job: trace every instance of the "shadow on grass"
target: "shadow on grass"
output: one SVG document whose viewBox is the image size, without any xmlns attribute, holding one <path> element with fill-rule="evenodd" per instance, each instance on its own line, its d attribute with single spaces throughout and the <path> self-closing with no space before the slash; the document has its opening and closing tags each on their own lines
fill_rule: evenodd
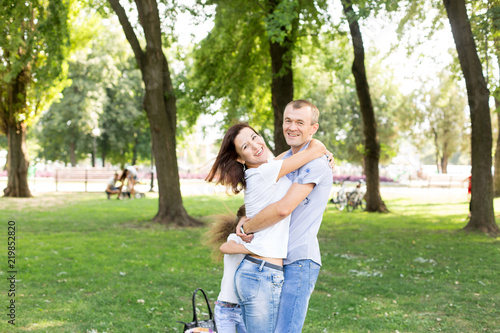
<svg viewBox="0 0 500 333">
<path fill-rule="evenodd" d="M 85 332 L 94 330 L 100 332 L 179 332 L 181 327 L 176 320 L 191 320 L 190 298 L 195 287 L 203 287 L 213 303 L 218 294 L 223 271 L 222 264 L 210 262 L 208 249 L 202 243 L 206 228 L 182 228 L 170 229 L 150 222 L 158 208 L 157 198 L 123 201 L 102 199 L 102 195 L 56 197 L 57 206 L 47 207 L 31 206 L 19 211 L 12 205 L 6 205 L 0 212 L 1 217 L 14 216 L 20 229 L 19 258 L 23 278 L 17 283 L 22 294 L 15 300 L 20 309 L 27 309 L 19 319 L 19 330 L 29 332 Z M 457 232 L 466 224 L 455 203 L 431 206 L 419 206 L 407 200 L 387 202 L 395 213 L 377 214 L 356 211 L 352 213 L 330 210 L 325 213 L 319 236 L 323 265 L 310 304 L 304 332 L 392 332 L 396 331 L 415 332 L 437 331 L 464 332 L 493 331 L 499 327 L 497 280 L 499 268 L 498 240 L 482 235 Z M 214 214 L 236 211 L 243 201 L 241 197 L 222 196 L 184 197 L 184 204 L 189 214 L 204 220 Z M 1 321 L 0 331 L 8 331 L 6 321 Z"/>
</svg>

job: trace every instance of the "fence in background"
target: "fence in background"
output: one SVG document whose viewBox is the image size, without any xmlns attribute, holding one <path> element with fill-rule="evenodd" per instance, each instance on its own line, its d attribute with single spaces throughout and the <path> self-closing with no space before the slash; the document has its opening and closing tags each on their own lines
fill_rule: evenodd
<svg viewBox="0 0 500 333">
<path fill-rule="evenodd" d="M 88 182 L 97 182 L 101 183 L 106 182 L 109 178 L 114 176 L 115 172 L 114 170 L 98 169 L 90 169 L 68 168 L 63 169 L 56 169 L 54 175 L 56 187 L 56 193 L 59 189 L 59 182 L 84 182 L 85 186 L 85 192 L 89 191 L 88 190 Z"/>
</svg>

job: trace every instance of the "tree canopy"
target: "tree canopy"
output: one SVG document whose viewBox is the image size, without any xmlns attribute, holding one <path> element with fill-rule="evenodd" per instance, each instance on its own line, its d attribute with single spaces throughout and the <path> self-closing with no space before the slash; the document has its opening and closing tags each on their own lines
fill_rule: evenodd
<svg viewBox="0 0 500 333">
<path fill-rule="evenodd" d="M 46 108 L 66 83 L 65 77 L 67 68 L 65 61 L 70 49 L 70 21 L 72 17 L 72 10 L 77 9 L 77 4 L 67 0 L 32 0 L 19 2 L 5 1 L 0 2 L 0 131 L 7 135 L 9 148 L 7 162 L 8 176 L 8 184 L 4 191 L 5 196 L 26 197 L 31 196 L 27 181 L 27 171 L 29 163 L 26 151 L 26 129 L 33 121 L 39 112 Z"/>
</svg>

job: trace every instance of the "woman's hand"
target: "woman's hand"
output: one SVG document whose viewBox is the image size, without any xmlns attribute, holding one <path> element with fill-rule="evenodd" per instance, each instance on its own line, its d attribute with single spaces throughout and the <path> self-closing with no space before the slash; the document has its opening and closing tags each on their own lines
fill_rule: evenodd
<svg viewBox="0 0 500 333">
<path fill-rule="evenodd" d="M 328 162 L 331 169 L 333 170 L 335 165 L 335 160 L 332 153 L 331 152 L 327 150 L 325 154 L 326 157 Z"/>
<path fill-rule="evenodd" d="M 251 234 L 247 234 L 241 231 L 244 223 L 250 219 L 246 217 L 246 216 L 241 218 L 236 228 L 236 233 L 244 242 L 248 243 L 252 240 L 254 236 L 251 232 Z"/>
</svg>

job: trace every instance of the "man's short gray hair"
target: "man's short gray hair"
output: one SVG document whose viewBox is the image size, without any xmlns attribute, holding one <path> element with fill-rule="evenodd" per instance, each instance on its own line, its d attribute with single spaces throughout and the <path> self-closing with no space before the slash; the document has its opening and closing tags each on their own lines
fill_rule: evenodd
<svg viewBox="0 0 500 333">
<path fill-rule="evenodd" d="M 306 100 L 300 99 L 289 102 L 286 106 L 284 110 L 290 106 L 294 109 L 299 109 L 305 107 L 310 107 L 311 111 L 311 125 L 317 124 L 319 121 L 319 111 L 317 107 L 312 103 Z"/>
</svg>

